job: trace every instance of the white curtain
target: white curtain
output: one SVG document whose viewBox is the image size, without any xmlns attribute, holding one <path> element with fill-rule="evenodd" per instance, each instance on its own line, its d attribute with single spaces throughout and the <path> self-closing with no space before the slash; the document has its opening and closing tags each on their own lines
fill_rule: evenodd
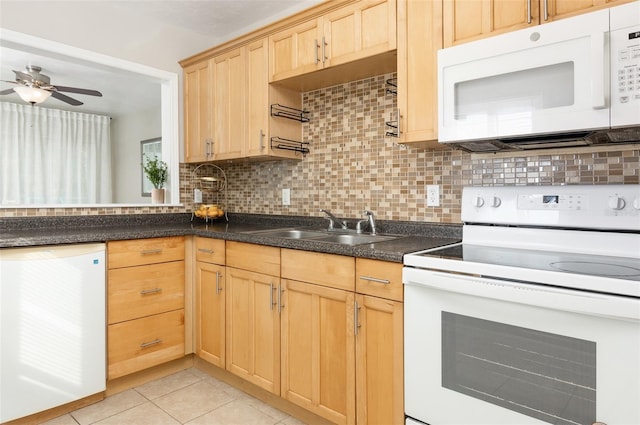
<svg viewBox="0 0 640 425">
<path fill-rule="evenodd" d="M 0 203 L 4 206 L 38 204 L 87 204 L 112 203 L 110 121 L 109 117 L 59 110 L 6 102 L 0 102 Z"/>
</svg>

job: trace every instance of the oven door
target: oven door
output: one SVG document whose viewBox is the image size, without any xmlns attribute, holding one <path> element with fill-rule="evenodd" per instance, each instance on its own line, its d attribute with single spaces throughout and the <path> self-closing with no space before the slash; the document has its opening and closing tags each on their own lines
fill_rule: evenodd
<svg viewBox="0 0 640 425">
<path fill-rule="evenodd" d="M 614 296 L 405 267 L 403 274 L 405 286 L 405 403 L 407 416 L 432 425 L 449 424 L 592 424 L 598 421 L 610 424 L 639 424 L 640 418 L 640 299 Z"/>
</svg>

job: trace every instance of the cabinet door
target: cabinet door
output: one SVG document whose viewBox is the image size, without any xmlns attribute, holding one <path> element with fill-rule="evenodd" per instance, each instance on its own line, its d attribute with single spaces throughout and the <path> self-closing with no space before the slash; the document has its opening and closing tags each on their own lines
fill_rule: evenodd
<svg viewBox="0 0 640 425">
<path fill-rule="evenodd" d="M 323 37 L 320 41 L 320 59 L 324 67 L 337 65 L 372 56 L 396 49 L 396 0 L 364 0 L 341 8 L 324 16 L 323 21 Z"/>
<path fill-rule="evenodd" d="M 196 313 L 197 353 L 199 357 L 221 368 L 225 368 L 225 285 L 224 274 L 225 270 L 223 266 L 202 262 L 196 262 Z"/>
<path fill-rule="evenodd" d="M 284 283 L 282 318 L 282 397 L 310 411 L 335 423 L 344 424 L 355 424 L 354 292 L 345 291 L 286 279 Z"/>
<path fill-rule="evenodd" d="M 227 267 L 225 280 L 227 289 L 226 298 L 226 369 L 252 383 L 277 395 L 280 393 L 280 323 L 277 302 L 279 278 L 249 271 Z"/>
<path fill-rule="evenodd" d="M 538 24 L 539 5 L 537 0 L 444 0 L 443 5 L 444 46 L 447 47 L 505 32 L 511 31 Z M 529 11 L 532 16 L 529 20 Z"/>
<path fill-rule="evenodd" d="M 397 73 L 398 83 L 398 107 L 399 121 L 400 143 L 419 143 L 430 142 L 437 147 L 438 129 L 437 102 L 437 50 L 442 48 L 442 2 L 423 0 L 399 0 L 398 7 L 398 69 Z"/>
<path fill-rule="evenodd" d="M 245 82 L 245 67 L 241 47 L 213 58 L 214 91 L 214 103 L 215 107 L 214 116 L 214 160 L 241 158 L 244 140 Z"/>
<path fill-rule="evenodd" d="M 204 61 L 188 67 L 184 69 L 184 86 L 185 108 L 184 112 L 185 128 L 185 162 L 200 162 L 210 159 L 212 135 L 210 125 L 212 119 L 211 66 L 209 61 Z"/>
<path fill-rule="evenodd" d="M 403 363 L 403 303 L 365 295 L 356 295 L 357 324 L 356 349 L 356 386 L 357 422 L 361 424 L 402 424 L 404 420 Z"/>
<path fill-rule="evenodd" d="M 320 45 L 322 36 L 321 18 L 309 20 L 274 34 L 269 37 L 269 46 L 270 82 L 281 80 L 305 73 L 312 72 L 323 67 L 320 58 Z"/>
<path fill-rule="evenodd" d="M 245 156 L 258 156 L 267 154 L 269 143 L 268 139 L 269 127 L 269 107 L 268 58 L 268 41 L 266 38 L 251 44 L 246 47 L 247 72 L 247 80 L 246 84 L 247 94 L 246 135 L 245 152 Z"/>
<path fill-rule="evenodd" d="M 540 0 L 541 3 L 540 22 L 543 23 L 547 21 L 557 20 L 600 9 L 615 6 L 623 3 L 627 3 L 635 0 Z M 546 11 L 548 16 L 545 16 L 545 1 L 546 3 Z"/>
</svg>

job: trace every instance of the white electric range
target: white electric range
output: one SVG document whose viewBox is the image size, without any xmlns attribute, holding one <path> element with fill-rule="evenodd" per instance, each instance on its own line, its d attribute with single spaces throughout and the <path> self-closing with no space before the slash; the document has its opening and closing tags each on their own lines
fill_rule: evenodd
<svg viewBox="0 0 640 425">
<path fill-rule="evenodd" d="M 640 424 L 640 252 L 640 186 L 636 185 L 574 186 L 464 188 L 462 201 L 463 238 L 461 244 L 405 255 L 403 277 L 405 288 L 405 408 L 408 424 L 593 424 L 598 422 L 613 424 Z"/>
</svg>

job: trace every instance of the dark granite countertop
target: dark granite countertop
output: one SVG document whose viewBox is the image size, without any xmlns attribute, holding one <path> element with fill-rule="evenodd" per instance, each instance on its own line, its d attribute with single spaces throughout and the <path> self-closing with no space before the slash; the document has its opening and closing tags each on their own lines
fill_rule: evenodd
<svg viewBox="0 0 640 425">
<path fill-rule="evenodd" d="M 257 230 L 297 227 L 320 229 L 326 228 L 326 220 L 318 217 L 275 216 L 252 214 L 229 214 L 229 221 L 217 221 L 206 223 L 199 219 L 192 223 L 190 214 L 141 214 L 135 215 L 10 218 L 0 218 L 0 248 L 96 242 L 144 238 L 191 235 L 296 249 L 397 262 L 402 262 L 403 254 L 455 243 L 461 240 L 462 226 L 428 223 L 390 221 L 377 221 L 378 233 L 400 235 L 397 239 L 370 244 L 354 246 L 334 243 L 300 239 L 278 238 L 262 234 L 244 233 Z"/>
</svg>

